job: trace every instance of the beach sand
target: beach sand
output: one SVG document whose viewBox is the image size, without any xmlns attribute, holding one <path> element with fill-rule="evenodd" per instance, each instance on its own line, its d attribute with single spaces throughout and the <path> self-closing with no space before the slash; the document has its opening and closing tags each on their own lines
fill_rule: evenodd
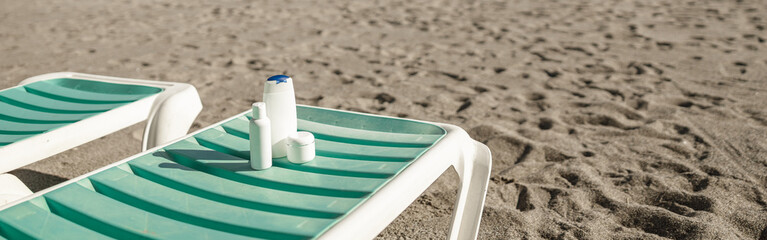
<svg viewBox="0 0 767 240">
<path fill-rule="evenodd" d="M 11 87 L 27 77 L 51 72 L 70 71 L 133 78 L 190 83 L 198 89 L 205 107 L 191 130 L 199 129 L 248 109 L 251 103 L 260 100 L 264 78 L 276 74 L 289 74 L 295 79 L 298 102 L 303 104 L 454 124 L 465 129 L 477 140 L 487 144 L 493 153 L 493 169 L 478 239 L 767 239 L 767 38 L 767 4 L 756 0 L 730 1 L 533 1 L 321 1 L 148 1 L 0 0 L 0 88 Z M 143 123 L 13 172 L 37 191 L 138 153 Z M 449 170 L 378 236 L 382 239 L 441 239 L 446 236 L 457 189 L 457 175 Z"/>
</svg>

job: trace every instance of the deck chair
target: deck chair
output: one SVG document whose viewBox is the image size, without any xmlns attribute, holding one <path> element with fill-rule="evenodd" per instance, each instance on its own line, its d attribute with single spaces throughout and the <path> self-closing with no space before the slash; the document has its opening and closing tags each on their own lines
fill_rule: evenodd
<svg viewBox="0 0 767 240">
<path fill-rule="evenodd" d="M 48 157 L 148 119 L 143 137 L 142 151 L 185 135 L 202 107 L 199 97 L 194 87 L 188 84 L 128 79 L 68 72 L 62 72 L 41 75 L 26 79 L 17 86 L 0 91 L 0 173 L 4 173 Z M 30 192 L 13 175 L 3 174 L 0 178 L 0 197 L 0 204 L 16 195 L 24 195 Z"/>
<path fill-rule="evenodd" d="M 11 239 L 22 238 L 51 239 L 98 239 L 107 238 L 132 239 L 370 239 L 375 237 L 447 169 L 453 166 L 461 180 L 448 239 L 475 239 L 477 234 L 491 167 L 491 156 L 488 147 L 471 139 L 466 132 L 457 126 L 298 105 L 298 130 L 313 132 L 316 138 L 317 156 L 313 161 L 300 165 L 288 162 L 285 158 L 273 158 L 273 167 L 260 171 L 252 170 L 248 165 L 249 151 L 248 130 L 249 110 L 165 145 L 160 146 L 55 186 L 0 208 L 0 237 Z"/>
</svg>

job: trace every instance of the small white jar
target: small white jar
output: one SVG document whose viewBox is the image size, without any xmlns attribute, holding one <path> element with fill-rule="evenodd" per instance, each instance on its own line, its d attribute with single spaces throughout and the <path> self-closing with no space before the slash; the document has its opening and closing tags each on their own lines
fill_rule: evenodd
<svg viewBox="0 0 767 240">
<path fill-rule="evenodd" d="M 302 131 L 292 133 L 287 136 L 286 144 L 287 150 L 287 157 L 289 161 L 293 163 L 300 164 L 308 162 L 315 158 L 315 139 L 312 133 L 303 131 Z"/>
</svg>

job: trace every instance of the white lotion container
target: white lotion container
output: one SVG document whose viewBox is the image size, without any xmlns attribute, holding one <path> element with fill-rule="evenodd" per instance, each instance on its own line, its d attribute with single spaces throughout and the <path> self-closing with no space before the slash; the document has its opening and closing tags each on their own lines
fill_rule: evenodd
<svg viewBox="0 0 767 240">
<path fill-rule="evenodd" d="M 272 150 L 271 125 L 270 120 L 267 116 L 267 108 L 265 102 L 257 102 L 252 105 L 252 111 L 253 119 L 249 123 L 250 159 L 250 165 L 252 169 L 259 170 L 263 170 L 272 167 Z"/>
<path fill-rule="evenodd" d="M 300 164 L 308 162 L 315 158 L 315 139 L 312 133 L 302 131 L 291 134 L 287 137 L 287 156 L 289 161 L 293 163 Z"/>
<path fill-rule="evenodd" d="M 285 139 L 288 135 L 297 131 L 297 118 L 295 96 L 293 86 L 293 80 L 289 77 L 285 75 L 276 75 L 267 79 L 264 88 L 263 100 L 266 104 L 267 115 L 271 121 L 271 133 L 272 157 L 278 158 L 287 156 Z"/>
</svg>

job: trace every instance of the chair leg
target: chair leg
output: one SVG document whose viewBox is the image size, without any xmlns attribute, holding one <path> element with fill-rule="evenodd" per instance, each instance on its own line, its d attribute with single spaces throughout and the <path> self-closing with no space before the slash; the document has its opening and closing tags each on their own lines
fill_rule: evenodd
<svg viewBox="0 0 767 240">
<path fill-rule="evenodd" d="M 488 186 L 492 159 L 490 151 L 484 144 L 471 140 L 472 144 L 470 144 L 464 152 L 461 160 L 454 166 L 460 178 L 461 183 L 452 218 L 452 223 L 448 237 L 451 240 L 462 239 L 476 239 L 479 228 L 480 221 L 486 193 Z"/>
<path fill-rule="evenodd" d="M 189 129 L 202 108 L 202 104 L 196 89 L 192 87 L 189 87 L 174 93 L 167 93 L 166 98 L 157 100 L 146 125 L 142 147 L 142 151 L 174 140 L 187 134 Z"/>
</svg>

